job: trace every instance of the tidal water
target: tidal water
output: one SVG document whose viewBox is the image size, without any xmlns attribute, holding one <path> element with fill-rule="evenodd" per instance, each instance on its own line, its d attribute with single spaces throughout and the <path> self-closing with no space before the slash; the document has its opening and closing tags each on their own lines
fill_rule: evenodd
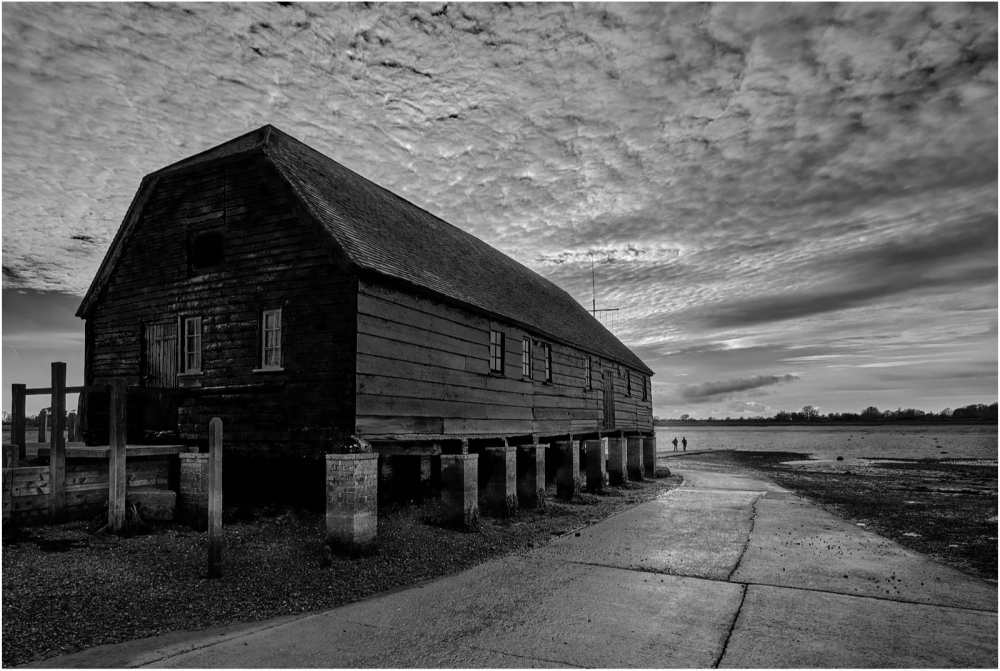
<svg viewBox="0 0 1000 671">
<path fill-rule="evenodd" d="M 903 426 L 762 426 L 704 427 L 678 424 L 656 427 L 658 453 L 673 452 L 672 439 L 686 437 L 689 450 L 729 450 L 795 452 L 807 454 L 816 459 L 856 458 L 949 459 L 998 459 L 998 426 L 927 425 Z"/>
</svg>

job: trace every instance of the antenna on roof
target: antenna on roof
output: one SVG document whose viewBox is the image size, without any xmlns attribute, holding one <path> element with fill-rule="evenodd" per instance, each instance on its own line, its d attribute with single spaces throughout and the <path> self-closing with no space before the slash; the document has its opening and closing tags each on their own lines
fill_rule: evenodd
<svg viewBox="0 0 1000 671">
<path fill-rule="evenodd" d="M 596 278 L 594 262 L 594 253 L 592 249 L 590 253 L 592 264 L 592 315 L 614 334 L 616 335 L 619 308 L 606 308 L 598 310 L 596 307 Z"/>
</svg>

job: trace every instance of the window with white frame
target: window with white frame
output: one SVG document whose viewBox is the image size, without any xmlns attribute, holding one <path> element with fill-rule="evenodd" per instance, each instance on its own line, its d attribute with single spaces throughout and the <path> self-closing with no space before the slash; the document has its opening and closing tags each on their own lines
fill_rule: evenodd
<svg viewBox="0 0 1000 671">
<path fill-rule="evenodd" d="M 261 327 L 261 370 L 280 370 L 282 366 L 282 329 L 281 308 L 277 309 L 267 309 L 262 312 Z"/>
<path fill-rule="evenodd" d="M 504 344 L 505 334 L 498 331 L 491 330 L 490 335 L 490 372 L 503 374 L 504 360 Z"/>
<path fill-rule="evenodd" d="M 552 370 L 551 349 L 551 345 L 547 343 L 543 344 L 545 379 L 546 382 L 552 382 Z"/>
<path fill-rule="evenodd" d="M 631 379 L 630 372 L 627 368 L 625 371 L 626 391 L 626 396 L 631 396 Z"/>
<path fill-rule="evenodd" d="M 182 373 L 200 373 L 202 368 L 202 317 L 187 317 L 183 319 L 182 360 Z"/>
<path fill-rule="evenodd" d="M 530 379 L 532 376 L 532 356 L 531 339 L 528 337 L 524 337 L 522 341 L 522 377 Z"/>
</svg>

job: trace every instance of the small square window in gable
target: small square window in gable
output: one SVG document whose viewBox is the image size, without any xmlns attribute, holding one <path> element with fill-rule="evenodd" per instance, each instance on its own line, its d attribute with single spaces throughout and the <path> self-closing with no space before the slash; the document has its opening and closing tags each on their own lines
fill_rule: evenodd
<svg viewBox="0 0 1000 671">
<path fill-rule="evenodd" d="M 225 259 L 225 238 L 222 230 L 210 230 L 190 233 L 188 243 L 188 258 L 189 274 L 193 276 L 221 269 Z"/>
</svg>

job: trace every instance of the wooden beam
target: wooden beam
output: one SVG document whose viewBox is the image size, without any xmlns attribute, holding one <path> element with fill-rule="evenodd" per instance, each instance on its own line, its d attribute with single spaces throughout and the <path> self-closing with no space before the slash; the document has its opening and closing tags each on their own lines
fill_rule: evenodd
<svg viewBox="0 0 1000 671">
<path fill-rule="evenodd" d="M 95 384 L 93 385 L 84 385 L 69 387 L 65 387 L 65 393 L 70 394 L 74 393 L 97 392 L 103 392 L 108 390 L 108 384 Z M 52 393 L 52 387 L 46 388 L 25 388 L 25 395 L 48 395 Z"/>
<path fill-rule="evenodd" d="M 25 421 L 26 405 L 25 392 L 26 386 L 23 384 L 12 384 L 12 412 L 11 443 L 18 446 L 17 454 L 19 461 L 26 459 L 26 438 L 25 433 L 26 425 Z"/>
<path fill-rule="evenodd" d="M 222 471 L 223 427 L 221 419 L 217 417 L 211 420 L 209 424 L 209 457 L 208 530 L 209 541 L 208 570 L 209 578 L 219 578 L 222 574 L 222 541 L 221 537 L 222 525 Z"/>
<path fill-rule="evenodd" d="M 65 502 L 65 443 L 64 428 L 65 424 L 66 376 L 66 362 L 52 362 L 51 367 L 51 398 L 52 426 L 50 438 L 50 456 L 49 461 L 51 494 L 50 509 L 51 519 L 55 522 L 63 521 Z"/>
<path fill-rule="evenodd" d="M 111 385 L 110 414 L 109 426 L 110 448 L 109 457 L 108 522 L 109 530 L 113 533 L 120 533 L 124 525 L 126 489 L 127 485 L 126 472 L 126 430 L 127 424 L 126 381 L 122 379 L 114 379 Z"/>
</svg>

